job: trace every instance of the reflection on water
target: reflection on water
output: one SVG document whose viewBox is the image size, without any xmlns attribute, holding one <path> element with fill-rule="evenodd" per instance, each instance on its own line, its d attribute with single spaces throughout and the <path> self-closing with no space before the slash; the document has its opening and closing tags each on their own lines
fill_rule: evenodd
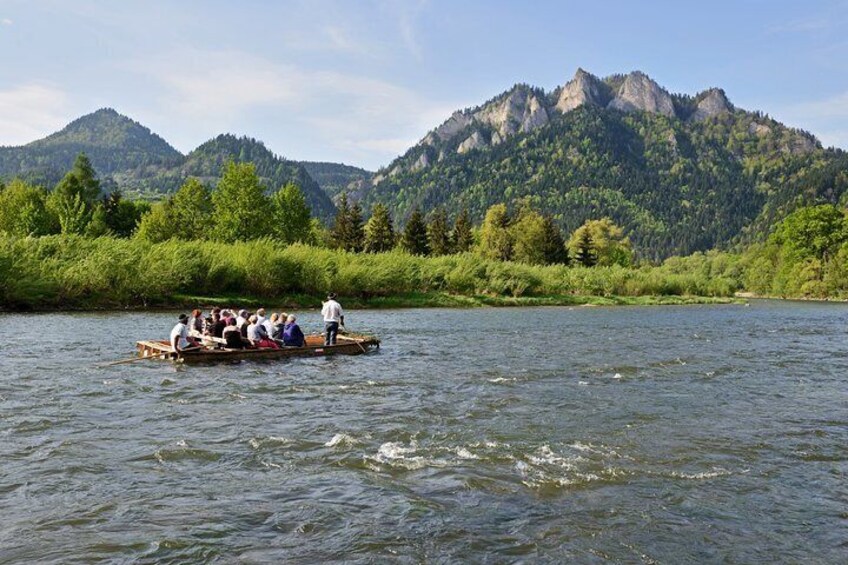
<svg viewBox="0 0 848 565">
<path fill-rule="evenodd" d="M 374 331 L 384 339 L 380 353 L 364 356 L 185 368 L 151 361 L 98 369 L 95 364 L 133 354 L 133 341 L 167 334 L 174 314 L 8 315 L 0 317 L 3 339 L 0 349 L 0 562 L 55 562 L 107 560 L 142 562 L 328 560 L 548 561 L 697 562 L 841 562 L 848 550 L 848 365 L 845 305 L 757 302 L 751 306 L 425 310 L 350 313 L 351 329 Z M 318 329 L 317 315 L 303 314 L 304 325 Z"/>
</svg>

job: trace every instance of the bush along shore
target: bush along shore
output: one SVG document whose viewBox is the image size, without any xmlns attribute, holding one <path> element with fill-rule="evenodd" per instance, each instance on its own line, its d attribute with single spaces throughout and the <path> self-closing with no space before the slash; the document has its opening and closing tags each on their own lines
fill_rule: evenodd
<svg viewBox="0 0 848 565">
<path fill-rule="evenodd" d="M 489 259 L 470 253 L 431 257 L 416 256 L 397 250 L 384 253 L 354 253 L 299 244 L 287 245 L 268 239 L 231 243 L 171 240 L 159 243 L 111 237 L 88 238 L 72 234 L 35 237 L 0 237 L 0 309 L 15 310 L 149 308 L 221 303 L 232 304 L 274 304 L 306 307 L 319 305 L 319 299 L 331 289 L 345 298 L 348 307 L 374 307 L 520 305 L 684 303 L 730 301 L 739 284 L 731 277 L 684 271 L 679 267 L 569 267 L 562 265 L 541 266 Z"/>
</svg>

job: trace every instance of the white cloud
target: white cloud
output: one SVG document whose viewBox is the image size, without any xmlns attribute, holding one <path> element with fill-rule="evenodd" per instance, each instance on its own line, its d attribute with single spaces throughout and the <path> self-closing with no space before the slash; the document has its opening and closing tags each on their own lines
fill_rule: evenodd
<svg viewBox="0 0 848 565">
<path fill-rule="evenodd" d="M 227 51 L 194 51 L 131 65 L 165 87 L 158 110 L 162 122 L 180 123 L 180 129 L 194 129 L 197 143 L 221 131 L 244 130 L 247 120 L 259 110 L 262 115 L 277 116 L 279 123 L 272 129 L 279 138 L 288 133 L 284 146 L 264 136 L 271 149 L 293 158 L 304 158 L 289 131 L 280 131 L 293 124 L 323 147 L 326 155 L 341 154 L 343 158 L 375 166 L 384 164 L 413 144 L 429 130 L 443 121 L 459 106 L 455 103 L 435 102 L 412 89 L 386 81 L 339 71 L 311 70 L 296 65 L 275 63 L 246 53 Z"/>
<path fill-rule="evenodd" d="M 17 145 L 24 144 L 56 131 L 66 124 L 68 113 L 68 101 L 65 92 L 53 87 L 39 84 L 27 84 L 0 91 L 0 145 Z"/>
<path fill-rule="evenodd" d="M 1 19 L 0 20 L 0 24 L 7 26 L 9 26 L 13 25 L 13 20 L 12 20 L 8 18 L 3 18 Z"/>
<path fill-rule="evenodd" d="M 836 118 L 848 118 L 848 92 L 844 92 L 835 96 L 822 100 L 807 102 L 790 107 L 790 112 L 795 115 L 813 118 L 823 118 L 827 119 Z"/>
</svg>

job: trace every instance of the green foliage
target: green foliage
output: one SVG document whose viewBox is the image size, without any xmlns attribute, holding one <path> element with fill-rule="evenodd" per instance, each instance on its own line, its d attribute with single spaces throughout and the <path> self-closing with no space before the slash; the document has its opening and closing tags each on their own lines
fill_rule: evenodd
<svg viewBox="0 0 848 565">
<path fill-rule="evenodd" d="M 173 237 L 185 240 L 208 238 L 209 225 L 214 213 L 214 207 L 210 191 L 198 178 L 190 177 L 185 182 L 169 200 L 170 213 L 173 224 Z M 264 199 L 259 198 L 256 203 L 263 203 Z"/>
<path fill-rule="evenodd" d="M 505 204 L 497 204 L 490 207 L 487 211 L 480 232 L 480 252 L 484 257 L 495 260 L 508 260 L 512 257 L 513 247 L 513 236 L 510 227 L 511 220 Z"/>
<path fill-rule="evenodd" d="M 604 266 L 616 265 L 627 266 L 631 264 L 632 258 L 632 251 L 629 239 L 624 234 L 622 228 L 616 225 L 608 218 L 603 218 L 599 220 L 589 220 L 572 234 L 568 243 L 568 247 L 573 256 L 580 257 L 579 261 L 586 266 L 592 266 L 588 263 Z"/>
<path fill-rule="evenodd" d="M 311 242 L 311 218 L 310 211 L 300 187 L 290 182 L 271 197 L 273 212 L 273 232 L 278 239 L 284 243 Z"/>
<path fill-rule="evenodd" d="M 0 236 L 0 308 L 105 307 L 147 306 L 172 303 L 181 295 L 208 296 L 240 295 L 275 301 L 291 295 L 320 296 L 332 288 L 347 298 L 388 296 L 416 292 L 435 292 L 487 297 L 535 297 L 575 295 L 628 296 L 689 294 L 726 296 L 734 290 L 728 285 L 718 284 L 684 268 L 678 272 L 666 267 L 633 269 L 621 267 L 569 268 L 562 265 L 544 266 L 489 260 L 471 253 L 426 258 L 398 250 L 375 254 L 357 254 L 296 244 L 288 246 L 269 238 L 228 244 L 214 241 L 182 241 L 174 239 L 155 244 L 140 238 L 89 237 L 53 235 L 35 238 Z"/>
<path fill-rule="evenodd" d="M 0 188 L 0 233 L 17 236 L 32 236 L 45 235 L 57 231 L 58 219 L 48 210 L 46 205 L 47 195 L 44 190 L 17 179 L 4 188 Z"/>
<path fill-rule="evenodd" d="M 348 251 L 355 252 L 362 250 L 365 242 L 365 234 L 363 224 L 361 208 L 358 203 L 351 206 L 348 203 L 347 193 L 343 193 L 337 207 L 337 212 L 332 231 L 332 242 L 334 247 Z"/>
<path fill-rule="evenodd" d="M 304 167 L 309 175 L 331 199 L 344 192 L 363 185 L 371 180 L 373 173 L 361 168 L 338 163 L 302 161 L 298 163 Z"/>
<path fill-rule="evenodd" d="M 335 210 L 330 199 L 310 176 L 302 165 L 275 155 L 255 139 L 230 135 L 220 135 L 184 156 L 148 129 L 110 109 L 103 109 L 78 119 L 56 134 L 22 147 L 0 147 L 0 178 L 18 177 L 47 186 L 55 185 L 72 165 L 75 156 L 83 152 L 90 157 L 92 165 L 103 175 L 103 190 L 119 187 L 126 194 L 157 200 L 177 190 L 187 177 L 196 177 L 211 187 L 221 177 L 224 165 L 232 160 L 253 163 L 262 182 L 265 186 L 281 187 L 292 182 L 301 188 L 312 211 L 322 219 L 329 219 Z"/>
<path fill-rule="evenodd" d="M 454 250 L 459 253 L 470 251 L 474 244 L 474 238 L 472 230 L 472 225 L 467 208 L 463 208 L 456 217 L 452 233 L 452 239 L 454 246 Z"/>
<path fill-rule="evenodd" d="M 443 208 L 437 208 L 431 215 L 429 224 L 427 226 L 428 243 L 430 254 L 435 256 L 451 254 L 453 248 L 451 237 L 450 229 L 448 222 L 447 214 Z"/>
<path fill-rule="evenodd" d="M 102 201 L 102 208 L 105 215 L 104 220 L 108 232 L 120 237 L 130 237 L 135 231 L 143 215 L 150 210 L 150 205 L 145 202 L 135 202 L 124 199 L 120 191 L 116 190 L 104 197 Z"/>
<path fill-rule="evenodd" d="M 846 221 L 845 213 L 833 205 L 827 204 L 818 206 L 802 208 L 786 217 L 778 226 L 772 235 L 771 241 L 784 247 L 787 252 L 798 258 L 814 258 L 824 261 L 831 257 L 848 238 L 848 221 Z"/>
<path fill-rule="evenodd" d="M 823 298 L 828 297 L 844 297 L 848 292 L 846 276 L 848 249 L 848 223 L 844 211 L 831 204 L 801 208 L 789 215 L 777 225 L 767 243 L 750 247 L 745 254 L 746 265 L 745 284 L 750 291 L 765 295 Z"/>
<path fill-rule="evenodd" d="M 268 198 L 252 163 L 241 163 L 229 162 L 224 168 L 223 174 L 217 188 L 212 194 L 214 226 L 212 232 L 213 238 L 225 242 L 245 241 L 268 236 L 272 232 L 271 219 L 268 213 L 271 206 Z"/>
<path fill-rule="evenodd" d="M 404 217 L 416 205 L 428 211 L 443 205 L 450 216 L 467 207 L 476 222 L 482 219 L 491 205 L 530 197 L 534 209 L 551 216 L 564 233 L 571 233 L 589 219 L 607 217 L 624 228 L 641 257 L 657 260 L 673 255 L 763 240 L 777 221 L 801 205 L 838 202 L 848 189 L 848 155 L 839 150 L 823 150 L 805 133 L 792 130 L 760 114 L 737 111 L 703 121 L 684 121 L 646 113 L 623 113 L 586 105 L 563 115 L 553 113 L 551 123 L 532 132 L 516 134 L 488 148 L 457 154 L 457 145 L 481 125 L 474 125 L 447 141 L 435 139 L 432 146 L 417 146 L 385 168 L 392 172 L 365 195 L 366 205 L 378 201 L 388 204 L 396 219 Z M 411 167 L 426 152 L 431 164 L 424 168 Z"/>
<path fill-rule="evenodd" d="M 578 264 L 584 267 L 592 267 L 596 265 L 598 261 L 595 245 L 590 230 L 583 230 L 575 233 L 569 241 L 569 248 L 575 259 Z"/>
<path fill-rule="evenodd" d="M 427 229 L 422 213 L 416 208 L 412 212 L 404 229 L 401 239 L 401 247 L 412 255 L 427 256 L 430 252 Z"/>
<path fill-rule="evenodd" d="M 387 252 L 394 248 L 396 243 L 396 236 L 388 209 L 383 204 L 377 203 L 373 208 L 371 216 L 365 226 L 365 238 L 364 251 L 374 253 Z"/>
<path fill-rule="evenodd" d="M 561 231 L 550 216 L 546 215 L 543 217 L 541 249 L 545 264 L 569 264 L 569 257 Z"/>
<path fill-rule="evenodd" d="M 58 219 L 60 229 L 62 234 L 84 234 L 92 216 L 88 206 L 84 200 L 81 192 L 63 191 L 54 191 L 48 199 L 48 205 L 52 213 L 54 213 Z"/>
</svg>

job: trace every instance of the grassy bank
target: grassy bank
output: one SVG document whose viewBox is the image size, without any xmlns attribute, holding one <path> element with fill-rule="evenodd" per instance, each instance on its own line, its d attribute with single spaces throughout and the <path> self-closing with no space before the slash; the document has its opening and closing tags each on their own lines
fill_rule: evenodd
<svg viewBox="0 0 848 565">
<path fill-rule="evenodd" d="M 676 272 L 664 267 L 625 268 L 621 267 L 570 268 L 563 266 L 538 266 L 488 260 L 472 253 L 426 258 L 401 253 L 357 254 L 300 245 L 285 246 L 266 240 L 232 244 L 175 241 L 153 244 L 135 239 L 98 238 L 92 239 L 69 236 L 49 236 L 37 238 L 0 238 L 0 307 L 6 310 L 104 308 L 144 308 L 221 303 L 317 306 L 319 298 L 331 290 L 340 294 L 349 307 L 525 305 L 690 303 L 716 299 L 729 300 L 737 287 L 732 279 Z"/>
</svg>

